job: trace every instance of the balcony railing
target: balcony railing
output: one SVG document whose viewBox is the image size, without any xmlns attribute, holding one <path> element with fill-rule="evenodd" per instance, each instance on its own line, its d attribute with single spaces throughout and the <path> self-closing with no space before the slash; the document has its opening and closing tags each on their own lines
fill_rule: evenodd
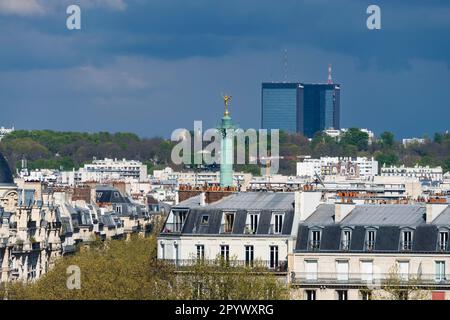
<svg viewBox="0 0 450 320">
<path fill-rule="evenodd" d="M 338 285 L 342 284 L 351 285 L 357 285 L 378 284 L 382 285 L 394 275 L 387 273 L 380 273 L 376 274 L 366 273 L 333 273 L 311 272 L 293 272 L 292 283 L 300 285 L 304 284 L 309 285 L 321 284 L 328 285 Z M 444 274 L 400 274 L 395 275 L 395 279 L 401 284 L 408 285 L 410 281 L 414 283 L 414 285 L 450 285 L 450 280 Z"/>
<path fill-rule="evenodd" d="M 375 241 L 366 241 L 365 244 L 365 250 L 368 251 L 373 251 L 375 248 Z"/>
<path fill-rule="evenodd" d="M 245 226 L 244 233 L 245 234 L 256 234 L 256 229 L 258 228 L 255 228 L 253 229 L 250 224 L 248 224 Z"/>
<path fill-rule="evenodd" d="M 346 240 L 342 240 L 344 241 L 341 241 L 341 250 L 348 251 L 350 248 L 350 241 Z"/>
<path fill-rule="evenodd" d="M 233 226 L 228 224 L 221 224 L 220 231 L 221 234 L 227 234 L 232 232 L 232 230 Z"/>
<path fill-rule="evenodd" d="M 269 234 L 281 234 L 282 229 L 281 229 L 280 225 L 271 224 L 269 227 Z"/>
<path fill-rule="evenodd" d="M 447 250 L 447 246 L 448 242 L 446 241 L 439 241 L 438 243 L 438 247 L 439 251 L 445 251 Z"/>
<path fill-rule="evenodd" d="M 315 250 L 319 250 L 320 248 L 320 240 L 312 240 L 310 241 L 309 242 L 309 246 L 310 250 L 315 251 Z"/>
<path fill-rule="evenodd" d="M 410 241 L 402 241 L 401 244 L 401 250 L 404 251 L 411 251 L 412 249 L 412 242 Z"/>
<path fill-rule="evenodd" d="M 182 224 L 180 223 L 166 223 L 163 228 L 162 233 L 180 233 L 182 229 Z"/>
<path fill-rule="evenodd" d="M 287 272 L 287 261 L 280 261 L 258 260 L 249 261 L 243 260 L 225 260 L 193 259 L 162 259 L 161 261 L 174 265 L 177 269 L 181 269 L 190 267 L 198 265 L 210 266 L 214 266 L 221 267 L 219 266 L 236 267 L 248 267 L 253 268 L 256 270 L 261 270 L 275 272 Z"/>
</svg>

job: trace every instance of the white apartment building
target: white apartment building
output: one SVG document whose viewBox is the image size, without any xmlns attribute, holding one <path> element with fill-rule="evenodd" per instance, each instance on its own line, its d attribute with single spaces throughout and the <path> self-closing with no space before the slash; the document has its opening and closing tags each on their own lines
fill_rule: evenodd
<svg viewBox="0 0 450 320">
<path fill-rule="evenodd" d="M 0 141 L 7 135 L 15 131 L 14 127 L 10 128 L 6 128 L 2 126 L 1 128 L 0 126 Z"/>
<path fill-rule="evenodd" d="M 322 193 L 288 192 L 241 192 L 235 193 L 229 192 L 221 198 L 212 193 L 208 195 L 204 193 L 190 198 L 173 207 L 158 238 L 158 259 L 169 261 L 179 267 L 194 264 L 199 261 L 211 261 L 219 257 L 243 265 L 261 264 L 269 270 L 276 272 L 283 276 L 287 276 L 287 258 L 295 244 L 294 240 L 297 230 L 298 222 L 302 216 L 308 214 L 315 209 L 314 203 L 318 204 Z M 216 201 L 207 202 L 210 197 Z"/>
<path fill-rule="evenodd" d="M 381 169 L 381 176 L 387 176 L 410 177 L 417 178 L 421 181 L 425 180 L 438 181 L 443 181 L 443 170 L 441 166 L 437 167 L 421 166 L 417 165 L 413 167 L 406 167 L 404 165 L 400 166 L 383 166 Z"/>
<path fill-rule="evenodd" d="M 450 299 L 450 284 L 448 275 L 449 253 L 449 227 L 450 209 L 446 202 L 409 205 L 402 204 L 390 205 L 358 205 L 350 201 L 333 204 L 321 204 L 304 221 L 300 222 L 296 244 L 289 262 L 291 287 L 296 298 L 308 300 L 365 300 L 390 298 L 386 286 L 398 284 L 397 291 L 400 299 Z M 413 285 L 417 290 L 410 290 Z"/>
<path fill-rule="evenodd" d="M 360 157 L 322 157 L 319 159 L 315 159 L 307 158 L 302 161 L 297 163 L 297 177 L 313 178 L 317 175 L 321 176 L 338 175 L 357 178 L 369 178 L 378 174 L 378 162 L 374 158 Z"/>
<path fill-rule="evenodd" d="M 196 185 L 201 186 L 207 184 L 220 184 L 220 172 L 207 171 L 195 172 L 194 171 L 180 172 L 173 171 L 170 167 L 168 167 L 162 170 L 154 170 L 153 177 L 161 181 L 170 180 L 178 181 L 176 182 L 180 185 L 189 185 L 193 186 Z M 245 189 L 249 184 L 252 178 L 252 174 L 248 173 L 238 172 L 233 172 L 233 185 L 237 187 L 239 185 Z"/>
<path fill-rule="evenodd" d="M 344 128 L 340 129 L 329 129 L 323 130 L 324 133 L 334 138 L 338 141 L 339 141 L 342 135 L 343 134 L 347 132 L 348 130 L 347 128 Z M 371 144 L 375 139 L 375 135 L 372 131 L 365 128 L 361 128 L 360 131 L 368 134 L 368 144 Z"/>
<path fill-rule="evenodd" d="M 62 172 L 59 178 L 59 183 L 70 185 L 74 185 L 78 183 L 91 182 L 97 182 L 102 183 L 108 181 L 118 180 L 135 181 L 148 181 L 147 169 L 146 165 L 139 161 L 122 159 L 123 160 L 105 158 L 101 160 L 94 159 L 91 164 L 85 164 L 82 169 Z"/>
<path fill-rule="evenodd" d="M 425 139 L 421 138 L 404 138 L 406 139 L 402 139 L 403 146 L 405 146 L 405 147 L 412 144 L 423 144 L 425 143 Z"/>
</svg>

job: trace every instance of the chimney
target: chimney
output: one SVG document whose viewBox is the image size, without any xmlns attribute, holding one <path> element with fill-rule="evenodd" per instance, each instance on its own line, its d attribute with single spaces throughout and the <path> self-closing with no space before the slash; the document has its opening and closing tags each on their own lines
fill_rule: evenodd
<svg viewBox="0 0 450 320">
<path fill-rule="evenodd" d="M 300 216 L 300 221 L 304 221 L 316 210 L 320 203 L 322 196 L 322 192 L 318 191 L 296 191 L 295 193 L 294 214 Z"/>
<path fill-rule="evenodd" d="M 177 191 L 175 192 L 174 205 L 178 205 L 179 201 L 179 191 Z"/>
<path fill-rule="evenodd" d="M 334 217 L 335 223 L 339 223 L 340 222 L 354 209 L 356 205 L 354 203 L 350 202 L 338 202 L 340 203 L 335 203 L 335 213 Z"/>
<path fill-rule="evenodd" d="M 433 222 L 448 206 L 448 204 L 444 203 L 427 203 L 426 206 L 426 214 L 425 219 L 427 224 Z"/>
<path fill-rule="evenodd" d="M 206 204 L 206 196 L 205 192 L 201 192 L 199 196 L 200 196 L 200 206 L 205 206 Z"/>
</svg>

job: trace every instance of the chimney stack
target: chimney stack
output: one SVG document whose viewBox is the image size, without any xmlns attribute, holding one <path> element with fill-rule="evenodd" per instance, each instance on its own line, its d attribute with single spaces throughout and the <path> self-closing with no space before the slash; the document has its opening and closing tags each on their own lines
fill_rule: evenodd
<svg viewBox="0 0 450 320">
<path fill-rule="evenodd" d="M 334 217 L 335 223 L 340 223 L 356 206 L 354 203 L 350 202 L 338 202 L 340 203 L 335 203 L 335 215 Z"/>
<path fill-rule="evenodd" d="M 294 214 L 300 217 L 299 221 L 304 221 L 316 210 L 320 203 L 322 196 L 322 191 L 296 191 L 295 194 Z"/>
<path fill-rule="evenodd" d="M 205 192 L 201 192 L 200 195 L 200 206 L 205 206 L 206 204 L 206 194 Z"/>
<path fill-rule="evenodd" d="M 425 219 L 427 224 L 432 223 L 448 206 L 448 204 L 446 203 L 427 203 L 426 206 L 426 215 Z"/>
</svg>

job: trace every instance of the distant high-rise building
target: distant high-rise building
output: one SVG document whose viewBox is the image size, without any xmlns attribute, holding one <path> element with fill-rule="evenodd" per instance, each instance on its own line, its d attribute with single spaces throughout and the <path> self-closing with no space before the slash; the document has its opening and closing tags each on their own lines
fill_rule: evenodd
<svg viewBox="0 0 450 320">
<path fill-rule="evenodd" d="M 262 109 L 261 126 L 265 129 L 278 129 L 289 132 L 295 132 L 300 133 L 308 137 L 312 137 L 316 132 L 331 128 L 336 129 L 340 129 L 340 85 L 331 83 L 325 84 L 283 83 L 262 83 Z"/>
</svg>

